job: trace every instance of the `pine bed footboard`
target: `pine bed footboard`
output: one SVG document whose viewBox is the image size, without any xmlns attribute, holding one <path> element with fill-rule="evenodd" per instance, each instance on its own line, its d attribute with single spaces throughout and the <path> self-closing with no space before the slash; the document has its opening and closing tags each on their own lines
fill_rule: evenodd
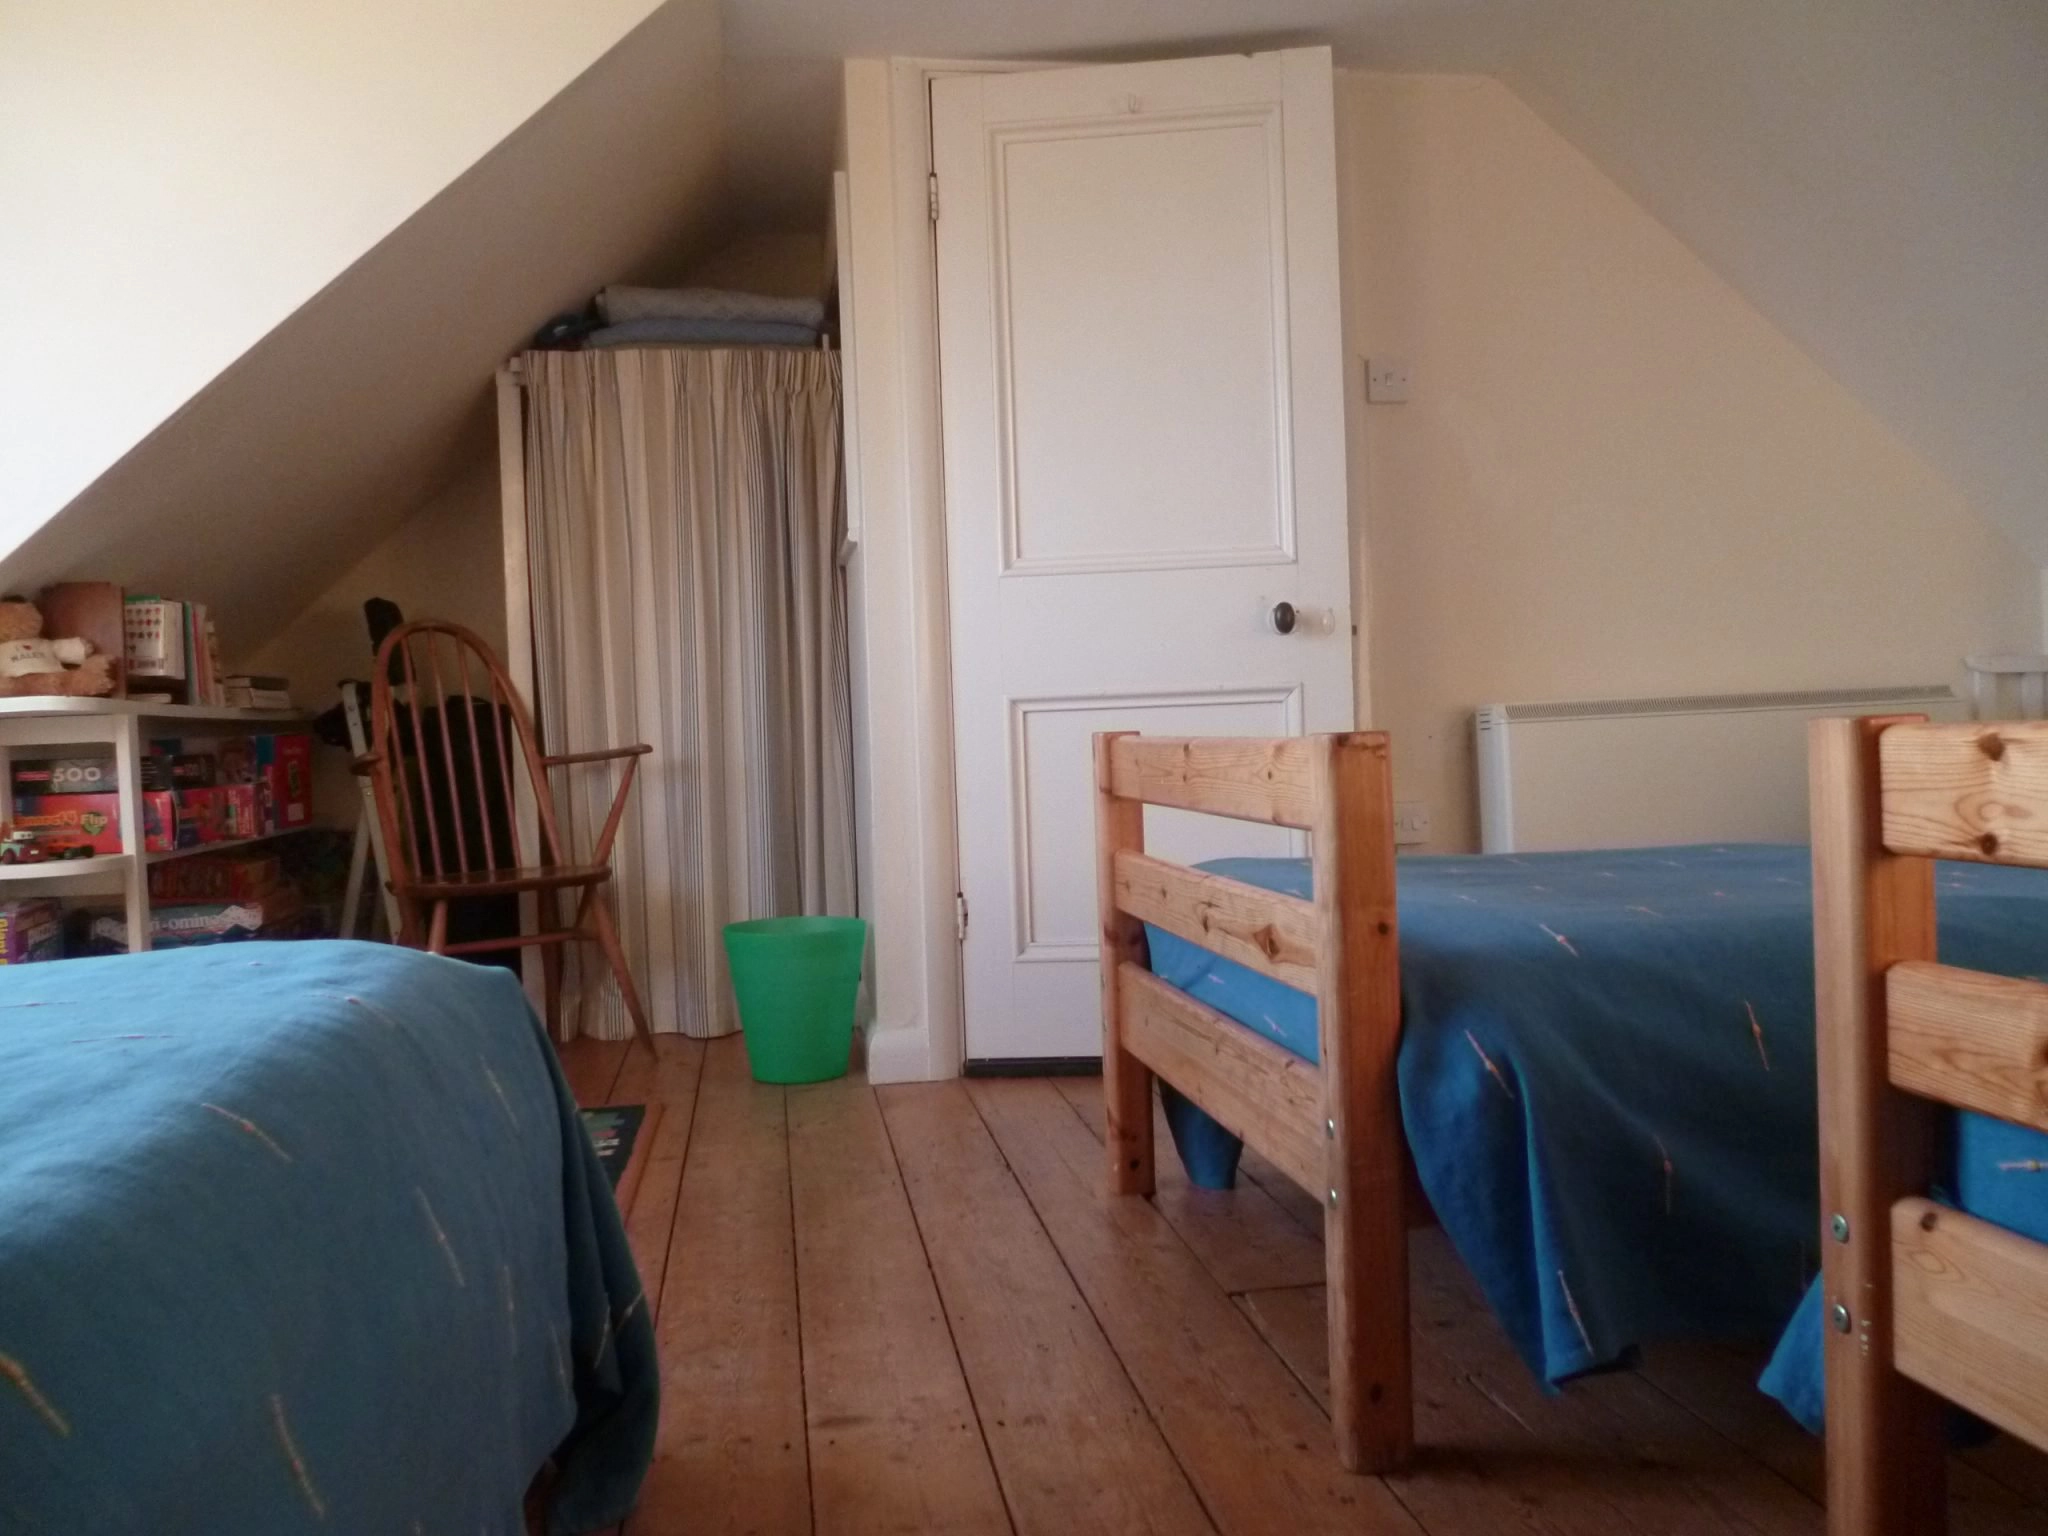
<svg viewBox="0 0 2048 1536">
<path fill-rule="evenodd" d="M 1403 1464 L 1413 1447 L 1407 1247 L 1409 1174 L 1395 1075 L 1400 1019 L 1391 774 L 1385 734 L 1357 733 L 1274 739 L 1170 739 L 1106 732 L 1095 737 L 1106 1141 L 1111 1191 L 1141 1197 L 1153 1190 L 1152 1078 L 1164 1079 L 1300 1184 L 1324 1208 L 1333 1421 L 1339 1457 L 1348 1469 L 1379 1473 Z M 1320 1062 L 1304 1062 L 1151 974 L 1144 963 L 1147 922 L 1317 998 Z M 1144 850 L 1143 807 L 1149 804 L 1289 827 L 1309 833 L 1314 895 L 1307 901 L 1149 857 Z"/>
<path fill-rule="evenodd" d="M 1884 718 L 1814 722 L 1811 757 L 1823 1223 L 1828 1520 L 1832 1536 L 1931 1536 L 1947 1529 L 1945 1399 L 2040 1447 L 2048 1448 L 2048 1246 L 1924 1198 L 1936 1175 L 1945 1104 L 2048 1131 L 2048 985 L 1941 965 L 1936 954 L 1935 860 L 2048 866 L 2048 724 L 1939 724 Z"/>
</svg>

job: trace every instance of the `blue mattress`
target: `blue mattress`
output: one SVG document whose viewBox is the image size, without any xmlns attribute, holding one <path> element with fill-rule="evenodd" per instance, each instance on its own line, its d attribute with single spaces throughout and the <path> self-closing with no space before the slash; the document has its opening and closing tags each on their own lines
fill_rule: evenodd
<svg viewBox="0 0 2048 1536">
<path fill-rule="evenodd" d="M 1644 1341 L 1676 1336 L 1776 1337 L 1817 1268 L 1818 1191 L 1809 854 L 1805 847 L 1733 845 L 1512 856 L 1404 858 L 1398 876 L 1404 1034 L 1397 1064 L 1402 1113 L 1421 1182 L 1446 1230 L 1531 1369 L 1549 1385 L 1619 1360 Z M 1944 864 L 1940 874 L 1942 956 L 1953 963 L 2012 975 L 2048 966 L 2048 878 L 2028 871 Z M 1151 969 L 1220 1012 L 1310 1060 L 1318 1054 L 1314 999 L 1151 928 Z M 1967 1207 L 2021 1227 L 2048 1223 L 2048 1138 L 1965 1116 L 1956 1192 Z M 1227 1183 L 1235 1142 L 1189 1105 L 1168 1108 L 1192 1178 Z M 1229 859 L 1202 866 L 1252 884 L 1308 896 L 1306 861 Z"/>
<path fill-rule="evenodd" d="M 561 1467 L 551 1529 L 561 1533 L 609 1526 L 630 1507 L 651 1454 L 658 1390 L 652 1329 L 616 1208 L 548 1046 L 510 973 L 385 946 L 349 943 L 248 944 L 0 970 L 0 1529 L 59 1532 L 522 1532 L 522 1495 L 550 1454 Z"/>
</svg>

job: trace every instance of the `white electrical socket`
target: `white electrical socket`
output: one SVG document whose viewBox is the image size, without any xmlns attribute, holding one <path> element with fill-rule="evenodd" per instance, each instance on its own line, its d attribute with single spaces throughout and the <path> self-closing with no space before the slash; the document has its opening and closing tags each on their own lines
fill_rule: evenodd
<svg viewBox="0 0 2048 1536">
<path fill-rule="evenodd" d="M 1409 846 L 1428 842 L 1432 835 L 1430 806 L 1428 802 L 1410 801 L 1396 801 L 1394 808 L 1395 841 L 1397 846 Z"/>
<path fill-rule="evenodd" d="M 1401 403 L 1410 399 L 1411 371 L 1410 365 L 1405 359 L 1386 357 L 1366 359 L 1367 381 L 1367 397 L 1369 403 Z"/>
</svg>

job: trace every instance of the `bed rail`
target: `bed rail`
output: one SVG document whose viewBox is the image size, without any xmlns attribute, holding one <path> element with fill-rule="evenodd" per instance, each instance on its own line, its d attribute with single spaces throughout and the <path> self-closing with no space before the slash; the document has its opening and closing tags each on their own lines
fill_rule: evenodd
<svg viewBox="0 0 2048 1536">
<path fill-rule="evenodd" d="M 2038 1446 L 2048 1447 L 2048 1247 L 1924 1198 L 1937 1172 L 1941 1106 L 1972 1110 L 2048 1131 L 2048 986 L 1941 965 L 1936 954 L 1934 859 L 2048 866 L 2048 722 L 1930 724 L 1921 719 L 1821 720 L 1812 727 L 1815 927 L 1827 1351 L 1828 1511 L 1832 1536 L 1921 1536 L 1946 1530 L 1946 1450 L 1941 1399 L 1951 1400 Z"/>
<path fill-rule="evenodd" d="M 1408 1170 L 1394 1075 L 1400 1024 L 1391 783 L 1386 736 L 1373 732 L 1276 739 L 1168 739 L 1107 732 L 1095 737 L 1106 1141 L 1112 1192 L 1146 1196 L 1153 1189 L 1152 1078 L 1169 1082 L 1309 1191 L 1324 1206 L 1333 1417 L 1340 1458 L 1353 1470 L 1385 1471 L 1403 1463 L 1412 1449 L 1407 1260 Z M 1154 976 L 1145 966 L 1143 925 L 1149 922 L 1317 998 L 1320 1061 L 1306 1063 Z M 1310 833 L 1314 899 L 1307 901 L 1157 859 L 1144 852 L 1143 807 L 1148 804 L 1296 828 Z"/>
</svg>

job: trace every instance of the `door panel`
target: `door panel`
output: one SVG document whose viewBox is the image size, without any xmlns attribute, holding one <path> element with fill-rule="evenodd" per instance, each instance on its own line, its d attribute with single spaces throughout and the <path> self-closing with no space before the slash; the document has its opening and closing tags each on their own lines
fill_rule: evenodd
<svg viewBox="0 0 2048 1536">
<path fill-rule="evenodd" d="M 1352 684 L 1330 72 L 1325 50 L 938 79 L 933 85 L 941 355 L 962 887 L 971 912 L 964 953 L 969 1059 L 1008 1060 L 1098 1055 L 1091 733 L 1108 728 L 1177 735 L 1273 735 L 1350 727 Z M 1147 845 L 1176 860 L 1296 851 L 1294 833 L 1148 810 Z M 1275 633 L 1266 616 L 1284 599 L 1311 617 L 1292 636 Z"/>
<path fill-rule="evenodd" d="M 1215 209 L 1279 208 L 1277 112 L 1227 126 L 1189 122 L 1133 134 L 1119 122 L 1053 138 L 1041 130 L 996 141 L 992 199 L 1001 216 L 995 272 L 999 410 L 1007 403 L 1004 499 L 1008 573 L 1293 559 L 1293 517 L 1285 490 L 1285 340 L 1272 318 L 1284 309 L 1284 270 L 1276 267 L 1275 219 L 1215 221 Z M 1114 518 L 1103 518 L 1095 492 L 1110 475 L 1130 487 Z M 1205 444 L 1232 438 L 1229 454 L 1205 452 Z"/>
<path fill-rule="evenodd" d="M 1073 833 L 1076 826 L 1093 826 L 1093 732 L 1135 729 L 1163 735 L 1290 735 L 1296 731 L 1298 697 L 1291 689 L 1191 697 L 1162 694 L 1099 698 L 1011 699 L 1013 753 L 1009 780 L 1019 788 L 1013 802 L 1014 956 L 1021 962 L 1094 962 L 1098 938 L 1093 860 L 1074 857 Z M 1292 833 L 1275 827 L 1240 827 L 1208 817 L 1157 807 L 1146 808 L 1147 849 L 1180 863 L 1247 852 L 1283 856 L 1293 847 Z"/>
</svg>

